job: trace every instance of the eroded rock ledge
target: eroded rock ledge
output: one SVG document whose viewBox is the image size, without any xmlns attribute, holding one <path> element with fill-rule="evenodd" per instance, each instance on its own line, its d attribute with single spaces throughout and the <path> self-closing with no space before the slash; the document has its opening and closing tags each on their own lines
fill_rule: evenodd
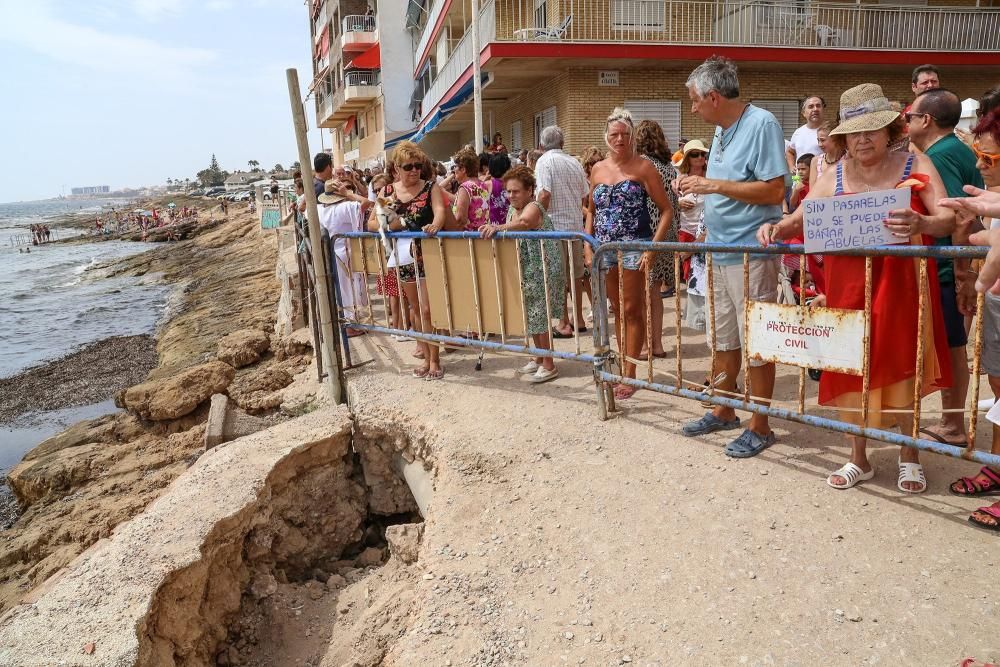
<svg viewBox="0 0 1000 667">
<path fill-rule="evenodd" d="M 346 407 L 326 408 L 229 443 L 207 453 L 142 514 L 96 544 L 37 590 L 34 601 L 14 607 L 0 621 L 0 664 L 24 666 L 50 664 L 97 665 L 201 665 L 214 663 L 216 652 L 239 613 L 245 593 L 270 589 L 270 582 L 312 576 L 318 563 L 339 558 L 346 547 L 362 540 L 364 519 L 377 507 L 378 513 L 413 513 L 417 508 L 413 498 L 398 492 L 373 494 L 370 489 L 397 477 L 384 455 L 356 458 L 351 448 L 353 423 Z M 384 445 L 386 452 L 398 450 L 390 435 Z"/>
</svg>

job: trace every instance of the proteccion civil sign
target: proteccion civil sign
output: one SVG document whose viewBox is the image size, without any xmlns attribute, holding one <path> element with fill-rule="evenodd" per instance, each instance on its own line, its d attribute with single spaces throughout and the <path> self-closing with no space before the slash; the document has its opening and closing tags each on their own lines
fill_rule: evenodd
<svg viewBox="0 0 1000 667">
<path fill-rule="evenodd" d="M 805 247 L 806 253 L 825 253 L 854 248 L 863 248 L 884 245 L 905 243 L 910 239 L 893 236 L 883 223 L 890 210 L 910 208 L 911 191 L 909 187 L 803 201 Z"/>
<path fill-rule="evenodd" d="M 857 375 L 862 375 L 864 347 L 864 311 L 826 308 L 803 308 L 798 306 L 750 301 L 747 307 L 749 322 L 748 352 L 752 359 Z"/>
</svg>

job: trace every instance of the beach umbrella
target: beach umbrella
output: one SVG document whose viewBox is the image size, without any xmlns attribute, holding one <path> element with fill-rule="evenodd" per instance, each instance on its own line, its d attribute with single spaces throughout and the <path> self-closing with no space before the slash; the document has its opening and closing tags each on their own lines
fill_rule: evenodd
<svg viewBox="0 0 1000 667">
<path fill-rule="evenodd" d="M 174 202 L 170 202 L 167 206 L 168 208 L 172 209 L 176 207 L 176 205 Z"/>
</svg>

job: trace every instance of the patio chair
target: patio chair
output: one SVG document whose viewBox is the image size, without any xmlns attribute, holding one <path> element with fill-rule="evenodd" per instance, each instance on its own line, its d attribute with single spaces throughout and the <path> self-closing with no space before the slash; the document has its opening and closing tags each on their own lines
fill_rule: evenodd
<svg viewBox="0 0 1000 667">
<path fill-rule="evenodd" d="M 572 22 L 572 15 L 567 15 L 559 26 L 555 27 L 533 28 L 529 28 L 519 29 L 514 32 L 515 39 L 525 41 L 529 40 L 552 41 L 558 41 L 564 38 Z"/>
</svg>

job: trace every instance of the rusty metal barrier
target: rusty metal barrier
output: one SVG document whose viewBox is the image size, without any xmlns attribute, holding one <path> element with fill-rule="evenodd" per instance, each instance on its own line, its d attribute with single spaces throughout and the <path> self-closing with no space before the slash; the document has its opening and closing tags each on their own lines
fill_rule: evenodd
<svg viewBox="0 0 1000 667">
<path fill-rule="evenodd" d="M 432 237 L 421 232 L 391 232 L 392 250 L 388 254 L 378 233 L 370 232 L 352 232 L 332 235 L 329 246 L 331 259 L 337 257 L 334 246 L 338 239 L 348 241 L 347 260 L 338 259 L 333 262 L 332 278 L 345 356 L 350 354 L 346 343 L 348 329 L 403 336 L 438 345 L 480 350 L 479 370 L 484 352 L 489 351 L 563 359 L 588 363 L 596 370 L 604 357 L 583 351 L 579 332 L 574 328 L 574 352 L 556 350 L 549 331 L 549 349 L 532 346 L 528 329 L 528 311 L 523 290 L 526 278 L 522 273 L 519 251 L 521 244 L 538 243 L 543 265 L 541 275 L 527 278 L 540 281 L 544 291 L 547 320 L 551 325 L 553 308 L 550 297 L 550 281 L 557 278 L 548 274 L 546 256 L 554 250 L 552 243 L 558 243 L 565 252 L 581 251 L 584 244 L 596 249 L 596 241 L 584 233 L 540 232 L 500 232 L 492 239 L 482 239 L 476 232 L 441 232 Z M 404 303 L 398 243 L 401 239 L 420 241 L 425 277 L 418 279 L 417 304 L 410 304 L 419 314 L 426 294 L 433 331 L 445 330 L 447 334 L 419 330 L 412 325 L 392 327 L 390 298 L 398 299 L 399 311 L 404 318 L 408 310 Z M 569 309 L 582 295 L 577 293 L 577 283 L 585 276 L 577 276 L 572 260 L 568 263 Z M 398 297 L 389 297 L 387 292 L 372 294 L 371 276 L 384 286 L 394 277 Z M 607 319 L 596 300 L 593 306 L 595 328 L 606 325 Z M 365 278 L 343 280 L 344 271 Z M 351 295 L 343 294 L 345 287 L 353 290 Z"/>
<path fill-rule="evenodd" d="M 922 411 L 925 327 L 929 324 L 928 262 L 929 258 L 982 259 L 988 250 L 969 246 L 896 246 L 841 251 L 836 254 L 865 257 L 864 310 L 829 313 L 832 318 L 852 318 L 861 337 L 852 343 L 863 348 L 860 363 L 846 369 L 829 362 L 828 370 L 862 376 L 860 404 L 857 408 L 820 406 L 815 409 L 859 414 L 859 424 L 806 412 L 806 364 L 794 364 L 751 350 L 751 319 L 767 309 L 747 297 L 741 350 L 743 370 L 749 369 L 751 360 L 799 365 L 799 390 L 792 407 L 781 407 L 776 399 L 754 396 L 748 372 L 744 372 L 744 386 L 741 393 L 720 391 L 716 345 L 709 343 L 711 369 L 707 388 L 702 382 L 685 379 L 681 327 L 682 300 L 680 288 L 675 290 L 675 346 L 672 373 L 654 367 L 651 344 L 645 360 L 625 356 L 621 344 L 613 351 L 607 319 L 594 329 L 595 356 L 600 360 L 595 376 L 604 390 L 598 389 L 599 408 L 602 419 L 615 410 L 613 384 L 617 384 L 787 420 L 846 434 L 998 466 L 1000 456 L 974 449 L 979 408 L 983 294 L 978 296 L 978 314 L 972 334 L 974 349 L 970 379 L 972 399 L 969 411 L 966 447 L 951 445 L 919 437 Z M 913 408 L 906 410 L 882 410 L 884 414 L 912 414 L 912 427 L 907 434 L 869 427 L 872 365 L 879 361 L 871 358 L 873 259 L 879 257 L 907 257 L 916 259 L 919 287 Z M 706 257 L 708 342 L 717 340 L 713 258 L 719 254 L 742 255 L 744 295 L 750 296 L 750 256 L 800 255 L 803 267 L 806 257 L 803 245 L 774 245 L 766 249 L 755 245 L 733 245 L 694 243 L 625 242 L 601 244 L 594 254 L 591 277 L 594 302 L 605 304 L 609 297 L 617 300 L 617 313 L 625 312 L 624 281 L 619 279 L 617 294 L 607 295 L 607 267 L 615 258 L 620 266 L 625 252 L 647 251 L 672 253 L 677 277 L 680 273 L 680 253 L 704 253 Z M 801 329 L 817 329 L 800 323 L 809 322 L 807 305 L 796 305 L 786 312 L 799 317 L 800 326 L 786 325 L 799 336 Z M 644 313 L 647 338 L 651 330 L 649 292 L 646 288 Z M 634 365 L 636 377 L 644 364 L 644 378 L 627 376 L 626 364 Z M 628 321 L 623 317 L 618 339 L 627 338 Z M 805 294 L 804 271 L 800 271 L 800 294 Z M 668 375 L 669 382 L 657 381 L 655 375 Z"/>
</svg>

